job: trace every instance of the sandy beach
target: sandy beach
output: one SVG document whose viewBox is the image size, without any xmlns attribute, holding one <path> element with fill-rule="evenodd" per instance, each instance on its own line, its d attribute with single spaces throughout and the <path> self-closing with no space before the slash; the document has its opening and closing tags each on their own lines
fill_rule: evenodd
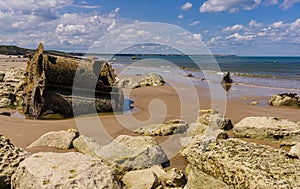
<svg viewBox="0 0 300 189">
<path fill-rule="evenodd" d="M 190 123 L 196 122 L 195 116 L 199 116 L 198 109 L 209 109 L 211 106 L 209 88 L 201 87 L 196 87 L 199 101 L 198 105 L 193 101 L 184 101 L 185 105 L 191 108 L 182 112 L 181 96 L 179 96 L 172 86 L 163 86 L 161 87 L 144 87 L 131 90 L 128 89 L 124 90 L 125 96 L 134 101 L 134 109 L 129 112 L 115 115 L 110 114 L 87 115 L 61 120 L 29 120 L 4 116 L 0 116 L 0 133 L 8 137 L 14 145 L 24 148 L 45 133 L 50 131 L 65 130 L 72 128 L 77 129 L 84 134 L 102 142 L 107 143 L 121 134 L 137 136 L 133 130 L 139 127 L 162 122 L 168 120 L 181 118 L 181 119 Z M 250 105 L 249 103 L 253 101 L 265 102 L 271 97 L 267 96 L 244 96 L 235 94 L 234 97 L 227 98 L 226 111 L 226 116 L 232 120 L 233 124 L 235 124 L 244 118 L 250 116 L 258 116 L 277 117 L 287 119 L 293 121 L 299 121 L 298 115 L 300 110 L 296 108 L 279 107 L 275 107 L 262 104 L 260 105 Z M 26 67 L 25 61 L 11 61 L 12 58 L 1 56 L 0 61 L 0 70 L 5 70 L 9 67 Z M 183 170 L 186 165 L 185 160 L 178 155 L 171 160 L 171 167 L 176 167 Z M 35 148 L 30 150 L 34 152 L 43 151 L 59 151 L 56 149 Z M 185 87 L 184 99 L 190 99 L 189 87 Z M 106 136 L 110 137 L 106 140 L 99 139 L 101 135 L 101 131 L 105 132 Z M 155 137 L 161 143 L 168 139 L 168 137 Z M 7 111 L 14 111 L 16 110 L 1 109 L 0 112 Z"/>
</svg>

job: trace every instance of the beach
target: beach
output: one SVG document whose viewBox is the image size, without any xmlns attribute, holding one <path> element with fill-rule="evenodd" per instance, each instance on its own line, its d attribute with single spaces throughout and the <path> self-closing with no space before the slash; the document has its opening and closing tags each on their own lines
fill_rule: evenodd
<svg viewBox="0 0 300 189">
<path fill-rule="evenodd" d="M 167 120 L 178 119 L 184 120 L 190 124 L 196 122 L 197 117 L 200 116 L 199 109 L 211 109 L 211 92 L 208 87 L 202 86 L 184 86 L 176 81 L 170 85 L 155 87 L 151 86 L 134 89 L 124 89 L 125 97 L 134 101 L 134 108 L 128 112 L 121 114 L 102 114 L 85 115 L 77 117 L 59 120 L 30 120 L 4 116 L 0 116 L 0 133 L 8 137 L 15 146 L 24 148 L 44 134 L 50 131 L 66 130 L 71 128 L 76 129 L 88 136 L 103 143 L 108 143 L 120 135 L 125 135 L 138 136 L 133 131 L 139 127 L 160 123 Z M 234 125 L 246 117 L 253 116 L 261 116 L 282 118 L 298 122 L 300 109 L 291 107 L 281 107 L 269 106 L 266 102 L 270 97 L 270 89 L 263 91 L 263 88 L 247 87 L 247 90 L 252 91 L 250 96 L 245 95 L 245 88 L 234 83 L 233 90 L 226 92 L 226 108 L 225 115 L 232 120 Z M 25 68 L 26 64 L 23 60 L 13 59 L 9 57 L 1 57 L 0 61 L 0 70 L 5 70 L 9 67 Z M 184 170 L 186 162 L 178 153 L 172 154 L 171 167 L 175 167 Z M 34 148 L 29 150 L 33 152 L 46 151 L 56 151 L 60 152 L 61 150 L 50 148 Z M 155 136 L 159 143 L 163 143 L 168 140 L 168 136 Z M 100 131 L 105 131 L 109 138 L 105 140 L 100 139 L 101 134 Z M 256 101 L 261 102 L 257 105 L 250 105 L 251 101 Z M 1 109 L 1 112 L 6 111 L 14 112 L 16 110 L 5 109 Z M 277 149 L 280 145 L 268 144 Z M 117 72 L 121 73 L 123 70 L 118 67 Z M 234 137 L 231 131 L 228 131 L 230 137 Z M 126 71 L 122 76 L 130 76 Z M 195 103 L 195 93 L 199 101 Z M 179 89 L 186 92 L 178 93 Z M 132 77 L 137 77 L 135 73 Z M 276 89 L 272 95 L 276 94 Z M 258 90 L 256 94 L 254 90 Z M 97 119 L 97 124 L 94 123 Z"/>
</svg>

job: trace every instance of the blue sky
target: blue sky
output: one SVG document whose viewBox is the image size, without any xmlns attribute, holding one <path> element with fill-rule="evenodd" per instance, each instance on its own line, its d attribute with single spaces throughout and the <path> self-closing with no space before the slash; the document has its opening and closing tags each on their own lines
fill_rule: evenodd
<svg viewBox="0 0 300 189">
<path fill-rule="evenodd" d="M 178 0 L 57 0 L 42 1 L 38 0 L 0 0 L 0 44 L 10 44 L 31 48 L 35 48 L 39 42 L 44 42 L 47 49 L 54 49 L 68 51 L 85 51 L 92 45 L 95 40 L 129 24 L 144 22 L 157 22 L 176 25 L 192 33 L 195 38 L 202 41 L 214 54 L 261 55 L 300 56 L 300 0 L 192 0 L 188 1 Z M 143 36 L 148 35 L 145 29 Z"/>
</svg>

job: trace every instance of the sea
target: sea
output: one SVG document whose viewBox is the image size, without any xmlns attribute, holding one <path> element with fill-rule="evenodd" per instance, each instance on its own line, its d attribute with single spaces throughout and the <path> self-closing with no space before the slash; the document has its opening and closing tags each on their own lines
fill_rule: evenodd
<svg viewBox="0 0 300 189">
<path fill-rule="evenodd" d="M 221 82 L 220 79 L 225 73 L 230 72 L 234 84 L 230 90 L 232 94 L 238 90 L 239 92 L 244 91 L 243 95 L 264 95 L 269 96 L 275 93 L 285 93 L 290 92 L 300 94 L 300 57 L 287 57 L 265 56 L 246 56 L 224 55 L 161 55 L 157 54 L 153 55 L 138 55 L 120 54 L 118 55 L 106 55 L 98 56 L 98 59 L 104 59 L 112 63 L 117 69 L 126 70 L 126 74 L 144 74 L 150 72 L 162 72 L 173 76 L 177 76 L 178 80 L 185 78 L 189 75 L 194 85 L 204 86 L 206 85 L 204 81 L 214 80 L 214 82 Z M 215 80 L 211 78 L 218 78 Z"/>
</svg>

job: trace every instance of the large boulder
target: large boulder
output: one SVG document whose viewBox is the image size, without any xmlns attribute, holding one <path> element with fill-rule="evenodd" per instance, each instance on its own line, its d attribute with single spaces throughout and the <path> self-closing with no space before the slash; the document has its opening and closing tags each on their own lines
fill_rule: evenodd
<svg viewBox="0 0 300 189">
<path fill-rule="evenodd" d="M 68 188 L 72 189 L 97 188 L 112 188 L 117 189 L 121 188 L 120 184 L 111 168 L 103 164 L 99 159 L 76 152 L 63 153 L 42 152 L 32 155 L 21 163 L 12 178 L 12 189 L 21 189 L 25 188 L 38 189 L 42 188 L 49 189 L 63 189 Z"/>
<path fill-rule="evenodd" d="M 299 141 L 300 141 L 300 125 L 294 122 L 283 119 L 276 118 L 272 117 L 246 117 L 234 126 L 233 132 L 236 137 L 243 138 L 250 138 L 263 139 L 278 142 L 283 145 L 292 145 Z"/>
<path fill-rule="evenodd" d="M 139 86 L 163 86 L 165 83 L 164 79 L 159 75 L 155 73 L 147 73 L 139 84 L 141 85 Z"/>
<path fill-rule="evenodd" d="M 123 178 L 122 177 L 122 182 L 130 189 L 153 189 L 157 188 L 160 184 L 160 183 L 157 177 L 151 170 L 147 169 L 145 170 L 139 170 L 131 171 L 125 174 Z"/>
<path fill-rule="evenodd" d="M 118 87 L 123 88 L 132 89 L 140 87 L 140 84 L 136 81 L 133 80 L 133 78 L 123 78 L 121 79 L 115 82 L 117 83 L 113 84 Z"/>
<path fill-rule="evenodd" d="M 216 140 L 203 140 L 203 138 L 192 146 L 190 146 L 186 155 L 189 165 L 190 172 L 192 171 L 188 178 L 187 188 L 192 189 L 211 188 L 218 184 L 219 188 L 235 188 L 239 189 L 250 188 L 300 188 L 300 169 L 299 165 L 300 161 L 298 157 L 282 150 L 258 144 L 245 142 L 238 139 Z"/>
<path fill-rule="evenodd" d="M 0 188 L 10 188 L 11 178 L 11 177 L 16 170 L 19 165 L 20 162 L 30 155 L 29 153 L 22 149 L 14 146 L 10 141 L 9 139 L 2 135 L 0 135 Z"/>
<path fill-rule="evenodd" d="M 198 122 L 201 124 L 207 125 L 211 127 L 216 129 L 229 130 L 233 128 L 234 127 L 230 119 L 225 116 L 221 116 L 221 115 L 215 112 L 210 113 L 205 113 L 198 117 Z"/>
<path fill-rule="evenodd" d="M 10 68 L 6 71 L 5 76 L 3 80 L 6 82 L 19 82 L 25 78 L 25 71 L 24 69 L 14 68 L 16 67 L 12 67 Z"/>
<path fill-rule="evenodd" d="M 82 153 L 93 156 L 96 156 L 97 158 L 97 153 L 102 147 L 102 145 L 98 143 L 93 139 L 83 135 L 81 135 L 73 141 L 73 145 L 75 149 Z"/>
<path fill-rule="evenodd" d="M 72 143 L 74 139 L 78 137 L 79 134 L 77 130 L 74 129 L 70 129 L 66 131 L 54 131 L 46 133 L 39 138 L 27 147 L 27 148 L 40 147 L 53 147 L 63 149 L 68 149 L 72 147 Z"/>
<path fill-rule="evenodd" d="M 268 104 L 270 105 L 277 106 L 292 106 L 299 107 L 300 105 L 300 97 L 295 93 L 285 93 L 281 94 L 278 94 L 273 96 L 268 100 Z"/>
<path fill-rule="evenodd" d="M 147 136 L 138 136 L 136 137 L 124 135 L 119 135 L 114 141 L 107 145 L 102 147 L 97 153 L 97 156 L 106 162 L 112 164 L 116 165 L 116 170 L 118 174 L 122 174 L 127 171 L 143 169 L 156 165 L 168 163 L 168 159 L 165 153 L 154 138 Z"/>
<path fill-rule="evenodd" d="M 177 120 L 173 120 L 167 121 L 161 124 L 156 124 L 138 128 L 135 132 L 136 133 L 149 136 L 163 136 L 181 133 L 185 133 L 188 128 L 188 124 L 184 121 L 183 121 L 176 119 Z"/>
</svg>

